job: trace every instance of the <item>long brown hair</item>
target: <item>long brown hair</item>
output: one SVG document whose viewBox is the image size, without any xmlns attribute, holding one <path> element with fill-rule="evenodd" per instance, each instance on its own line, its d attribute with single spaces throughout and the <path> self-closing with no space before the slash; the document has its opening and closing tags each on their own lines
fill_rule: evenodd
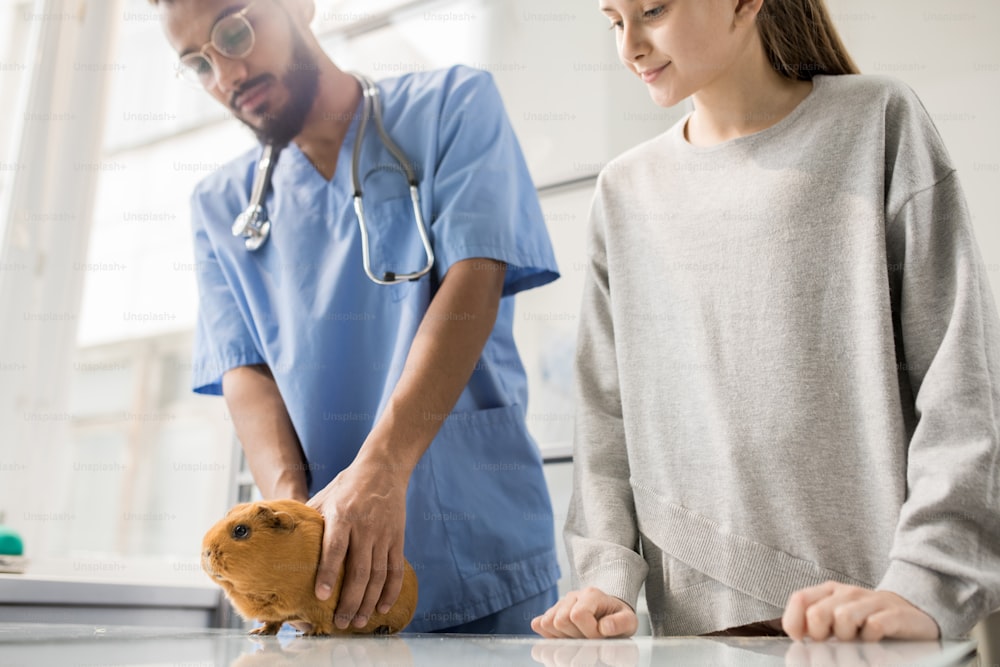
<svg viewBox="0 0 1000 667">
<path fill-rule="evenodd" d="M 859 73 L 859 69 L 843 45 L 823 0 L 765 0 L 762 8 L 757 17 L 757 24 L 766 54 L 772 66 L 777 72 L 791 79 L 810 80 L 817 74 L 841 75 Z"/>
</svg>

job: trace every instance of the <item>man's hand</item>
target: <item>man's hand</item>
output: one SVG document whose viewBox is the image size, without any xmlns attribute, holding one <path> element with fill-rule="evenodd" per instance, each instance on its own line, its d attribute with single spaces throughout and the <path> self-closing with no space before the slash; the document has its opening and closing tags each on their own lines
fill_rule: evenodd
<svg viewBox="0 0 1000 667">
<path fill-rule="evenodd" d="M 634 634 L 638 627 L 638 619 L 633 609 L 621 599 L 607 594 L 596 588 L 591 587 L 582 590 L 570 592 L 542 615 L 532 620 L 531 627 L 538 634 L 547 638 L 595 638 L 628 637 Z"/>
<path fill-rule="evenodd" d="M 878 641 L 884 639 L 934 640 L 939 638 L 940 632 L 936 622 L 928 615 L 898 595 L 888 591 L 874 591 L 829 580 L 823 584 L 797 591 L 790 596 L 782 620 L 783 629 L 792 639 L 801 640 L 807 637 L 820 642 L 834 636 L 840 640 Z"/>
<path fill-rule="evenodd" d="M 393 465 L 360 456 L 307 503 L 324 514 L 325 524 L 321 554 L 317 572 L 315 595 L 324 601 L 333 594 L 340 571 L 344 572 L 334 622 L 338 628 L 345 629 L 352 623 L 357 627 L 363 627 L 375 610 L 384 614 L 396 602 L 402 587 L 404 567 L 403 549 L 406 512 L 406 492 L 410 471 L 393 470 Z"/>
<path fill-rule="evenodd" d="M 334 622 L 343 630 L 352 622 L 362 628 L 374 610 L 387 611 L 396 600 L 402 587 L 404 568 L 403 544 L 405 529 L 406 493 L 410 475 L 441 427 L 444 417 L 451 412 L 472 374 L 496 321 L 507 265 L 496 260 L 475 258 L 456 262 L 446 274 L 423 319 L 410 348 L 402 374 L 381 415 L 352 464 L 308 502 L 325 516 L 323 546 L 316 578 L 316 594 L 321 600 L 330 597 L 342 568 L 344 575 Z M 442 415 L 440 419 L 429 419 L 426 415 Z"/>
</svg>

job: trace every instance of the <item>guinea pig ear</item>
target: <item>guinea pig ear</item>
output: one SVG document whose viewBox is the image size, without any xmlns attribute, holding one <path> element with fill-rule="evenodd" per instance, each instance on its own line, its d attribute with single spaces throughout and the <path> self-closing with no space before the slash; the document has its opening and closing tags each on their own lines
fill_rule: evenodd
<svg viewBox="0 0 1000 667">
<path fill-rule="evenodd" d="M 265 525 L 275 530 L 284 532 L 288 532 L 294 529 L 296 525 L 294 519 L 290 514 L 280 511 L 276 511 L 266 506 L 262 506 L 258 509 L 257 518 L 262 521 Z"/>
</svg>

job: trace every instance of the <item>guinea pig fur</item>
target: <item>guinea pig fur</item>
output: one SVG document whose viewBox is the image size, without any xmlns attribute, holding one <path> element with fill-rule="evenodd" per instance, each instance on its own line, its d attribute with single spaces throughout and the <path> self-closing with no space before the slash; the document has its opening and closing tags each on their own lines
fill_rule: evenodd
<svg viewBox="0 0 1000 667">
<path fill-rule="evenodd" d="M 406 561 L 401 593 L 392 608 L 385 614 L 373 613 L 364 627 L 340 629 L 334 625 L 334 612 L 338 602 L 343 573 L 338 576 L 332 597 L 322 602 L 314 594 L 315 579 L 321 549 L 324 519 L 318 510 L 294 500 L 274 500 L 237 505 L 207 532 L 203 540 L 202 567 L 215 582 L 220 585 L 238 613 L 247 620 L 254 619 L 265 623 L 250 633 L 266 635 L 276 634 L 284 622 L 302 622 L 311 625 L 306 635 L 357 634 L 391 634 L 403 629 L 411 620 L 416 609 L 418 584 L 413 567 Z"/>
</svg>

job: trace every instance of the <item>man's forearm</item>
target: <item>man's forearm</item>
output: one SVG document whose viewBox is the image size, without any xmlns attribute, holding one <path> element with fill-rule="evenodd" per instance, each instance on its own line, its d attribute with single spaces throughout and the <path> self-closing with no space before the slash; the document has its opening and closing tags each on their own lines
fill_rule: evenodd
<svg viewBox="0 0 1000 667">
<path fill-rule="evenodd" d="M 284 403 L 273 377 L 265 365 L 237 367 L 223 375 L 223 392 L 238 436 L 254 480 L 265 499 L 292 498 L 303 502 L 308 499 L 305 459 Z"/>
<path fill-rule="evenodd" d="M 441 427 L 443 421 L 451 411 L 468 382 L 496 321 L 506 268 L 503 263 L 488 259 L 470 259 L 453 264 L 429 307 L 414 339 L 402 374 L 381 418 L 374 428 L 359 456 L 373 455 L 411 471 Z"/>
<path fill-rule="evenodd" d="M 384 613 L 397 598 L 402 583 L 407 489 L 412 472 L 464 389 L 495 323 L 506 269 L 504 264 L 488 260 L 468 260 L 452 265 L 431 302 L 412 343 L 402 372 L 384 411 L 363 444 L 353 463 L 311 499 L 310 504 L 320 510 L 327 520 L 315 583 L 316 597 L 328 600 L 341 572 L 345 573 L 335 618 L 338 628 L 346 628 L 349 621 L 361 628 L 376 607 Z"/>
</svg>

